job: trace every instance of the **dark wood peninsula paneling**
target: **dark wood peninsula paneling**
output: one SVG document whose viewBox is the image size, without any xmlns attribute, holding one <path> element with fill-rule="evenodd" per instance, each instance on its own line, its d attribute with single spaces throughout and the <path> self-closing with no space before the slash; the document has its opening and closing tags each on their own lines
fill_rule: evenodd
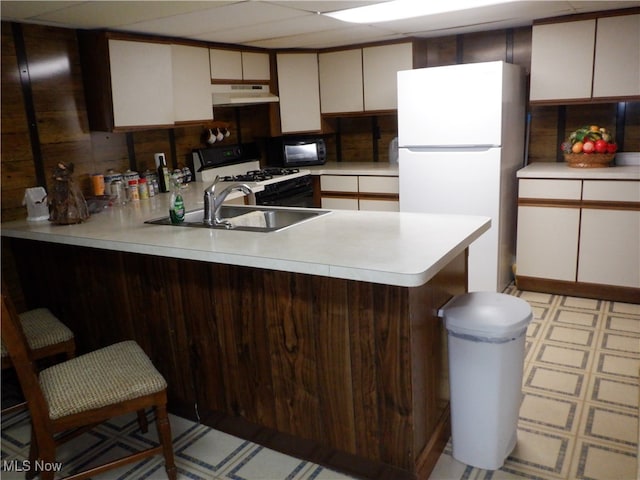
<svg viewBox="0 0 640 480">
<path fill-rule="evenodd" d="M 453 295 L 466 291 L 466 252 L 460 255 L 424 286 L 408 288 L 300 274 L 94 249 L 10 238 L 2 243 L 15 256 L 28 305 L 47 305 L 74 330 L 80 354 L 125 339 L 136 339 L 168 381 L 171 411 L 282 450 L 372 479 L 372 470 L 389 472 L 387 478 L 426 478 L 448 437 L 448 392 L 445 330 L 435 311 Z"/>
</svg>

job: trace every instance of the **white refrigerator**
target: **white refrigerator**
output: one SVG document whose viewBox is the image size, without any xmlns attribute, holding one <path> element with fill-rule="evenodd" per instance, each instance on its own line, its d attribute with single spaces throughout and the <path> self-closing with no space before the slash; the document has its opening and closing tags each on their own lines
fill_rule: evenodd
<svg viewBox="0 0 640 480">
<path fill-rule="evenodd" d="M 398 72 L 398 127 L 400 202 L 400 211 L 453 214 L 471 214 L 489 216 L 492 222 L 490 229 L 469 247 L 469 291 L 502 291 L 512 281 L 512 265 L 515 260 L 515 244 L 517 197 L 516 171 L 523 166 L 525 133 L 525 75 L 520 67 L 499 61 L 417 69 Z"/>
</svg>

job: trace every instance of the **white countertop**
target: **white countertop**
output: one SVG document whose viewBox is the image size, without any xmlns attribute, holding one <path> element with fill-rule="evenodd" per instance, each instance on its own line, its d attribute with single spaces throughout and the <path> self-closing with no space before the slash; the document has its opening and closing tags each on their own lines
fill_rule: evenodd
<svg viewBox="0 0 640 480">
<path fill-rule="evenodd" d="M 73 225 L 54 225 L 47 221 L 36 222 L 18 221 L 1 224 L 2 236 L 120 251 L 277 270 L 411 287 L 424 284 L 490 227 L 489 217 L 385 212 L 335 211 L 281 231 L 264 233 L 200 228 L 179 227 L 145 224 L 144 221 L 168 215 L 169 193 L 161 195 L 129 205 L 108 208 L 91 216 L 85 223 Z M 203 207 L 202 191 L 206 185 L 194 181 L 184 192 L 186 209 L 193 210 Z"/>
<path fill-rule="evenodd" d="M 517 178 L 535 178 L 576 179 L 595 179 L 636 180 L 640 180 L 640 166 L 636 165 L 622 166 L 613 166 L 605 168 L 575 168 L 567 166 L 565 163 L 553 162 L 537 162 L 529 165 L 517 172 Z"/>
<path fill-rule="evenodd" d="M 305 167 L 310 171 L 312 175 L 326 175 L 330 174 L 339 175 L 365 175 L 388 176 L 398 176 L 399 172 L 397 164 L 391 164 L 387 162 L 329 162 L 323 165 Z"/>
</svg>

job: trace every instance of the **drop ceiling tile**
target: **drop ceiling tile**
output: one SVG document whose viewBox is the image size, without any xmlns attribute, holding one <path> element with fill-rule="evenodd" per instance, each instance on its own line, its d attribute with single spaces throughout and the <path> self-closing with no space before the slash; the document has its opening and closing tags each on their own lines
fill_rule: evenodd
<svg viewBox="0 0 640 480">
<path fill-rule="evenodd" d="M 193 2 L 189 1 L 181 2 L 153 1 L 95 1 L 93 2 L 70 2 L 59 2 L 68 4 L 64 7 L 40 14 L 33 18 L 39 21 L 46 21 L 73 26 L 77 28 L 114 28 L 142 21 L 156 19 L 162 19 L 166 21 L 173 16 L 201 10 L 205 8 L 211 8 L 211 2 Z M 231 2 L 218 2 L 223 5 Z M 57 2 L 44 2 L 48 3 L 59 3 Z"/>
<path fill-rule="evenodd" d="M 271 3 L 307 11 L 310 12 L 319 12 L 323 13 L 340 10 L 364 6 L 377 3 L 381 3 L 390 0 L 348 0 L 344 1 L 338 0 L 325 1 L 303 0 L 295 1 L 297 0 L 275 1 Z"/>
<path fill-rule="evenodd" d="M 531 18 L 543 18 L 548 16 L 569 14 L 573 12 L 566 2 L 520 2 L 516 10 L 512 5 L 496 5 L 459 11 L 454 14 L 441 14 L 381 23 L 379 25 L 396 32 L 410 34 L 421 32 L 439 32 L 453 28 L 466 30 L 470 27 L 486 25 L 505 25 L 518 26 L 531 23 Z"/>
<path fill-rule="evenodd" d="M 40 14 L 45 13 L 52 12 L 72 6 L 78 2 L 70 1 L 10 1 L 4 0 L 0 2 L 0 9 L 2 16 L 2 20 L 25 20 Z"/>
<path fill-rule="evenodd" d="M 202 33 L 226 30 L 232 26 L 236 28 L 241 28 L 256 24 L 268 23 L 298 16 L 305 15 L 305 12 L 262 2 L 239 2 L 195 12 L 128 25 L 126 29 L 149 33 L 156 33 L 163 32 L 167 35 L 194 38 Z M 218 2 L 209 2 L 211 6 Z"/>
<path fill-rule="evenodd" d="M 211 0 L 203 1 L 153 0 L 109 1 L 97 0 L 75 1 L 26 1 L 0 0 L 2 20 L 50 25 L 69 28 L 102 28 L 156 35 L 235 43 L 273 48 L 325 48 L 356 43 L 373 42 L 405 37 L 433 37 L 531 25 L 532 20 L 570 14 L 638 7 L 639 1 L 603 1 L 553 0 L 539 1 L 523 0 L 434 16 L 368 25 L 347 24 L 316 14 L 375 3 L 387 0 L 250 0 Z M 299 25 L 287 23 L 291 19 L 300 19 Z M 333 25 L 326 23 L 330 20 L 337 22 Z"/>
<path fill-rule="evenodd" d="M 346 27 L 306 34 L 283 37 L 277 37 L 251 42 L 247 42 L 247 45 L 265 48 L 307 48 L 316 49 L 365 43 L 376 41 L 384 41 L 404 38 L 405 35 L 389 33 L 379 29 L 364 25 L 353 26 L 353 24 Z"/>
<path fill-rule="evenodd" d="M 344 23 L 332 18 L 312 13 L 305 13 L 300 16 L 272 22 L 254 24 L 239 28 L 227 29 L 209 32 L 197 35 L 198 39 L 209 41 L 244 44 L 248 42 L 270 39 L 276 36 L 278 38 L 296 35 L 307 35 L 322 31 L 332 30 L 338 28 L 345 27 Z"/>
</svg>

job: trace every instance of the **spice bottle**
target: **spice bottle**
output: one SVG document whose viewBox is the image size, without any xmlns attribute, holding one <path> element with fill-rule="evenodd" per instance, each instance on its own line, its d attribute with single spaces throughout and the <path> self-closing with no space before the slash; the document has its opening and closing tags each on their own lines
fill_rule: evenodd
<svg viewBox="0 0 640 480">
<path fill-rule="evenodd" d="M 125 187 L 121 179 L 117 179 L 110 182 L 110 191 L 114 201 L 115 205 L 124 205 L 127 201 Z"/>
<path fill-rule="evenodd" d="M 150 195 L 146 178 L 140 178 L 138 181 L 138 187 L 140 199 L 148 199 Z"/>
<path fill-rule="evenodd" d="M 140 197 L 138 187 L 138 181 L 134 179 L 128 181 L 128 200 L 132 202 L 139 201 Z"/>
</svg>

